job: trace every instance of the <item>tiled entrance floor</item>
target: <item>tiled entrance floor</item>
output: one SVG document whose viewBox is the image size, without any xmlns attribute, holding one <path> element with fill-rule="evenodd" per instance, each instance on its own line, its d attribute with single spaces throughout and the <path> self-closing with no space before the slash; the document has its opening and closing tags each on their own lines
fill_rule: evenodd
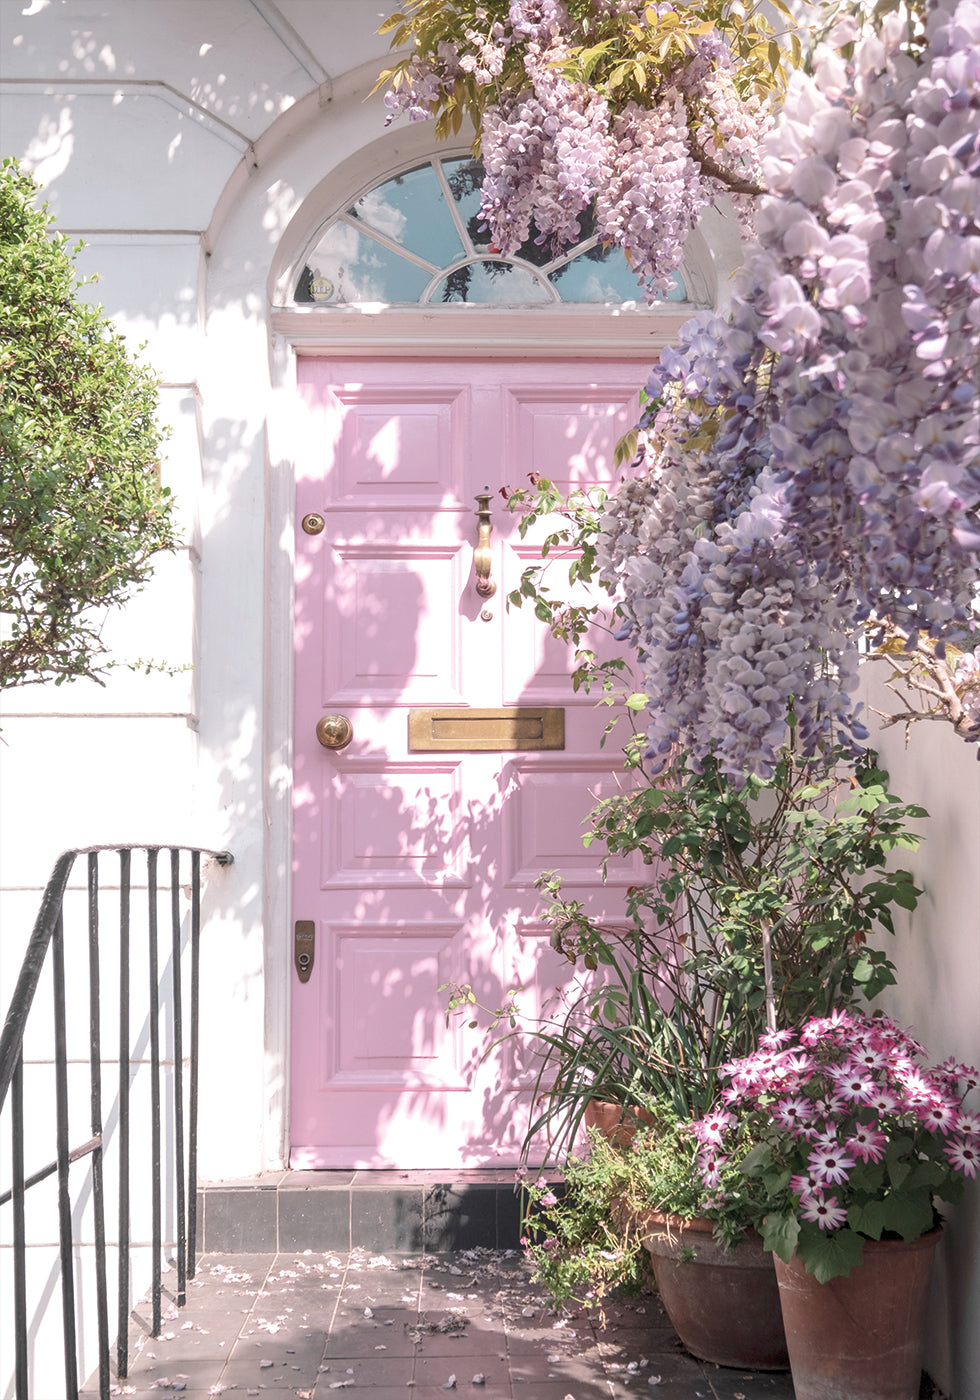
<svg viewBox="0 0 980 1400">
<path fill-rule="evenodd" d="M 647 1396 L 662 1400 L 794 1400 L 788 1373 L 751 1373 L 700 1363 L 682 1350 L 654 1295 L 609 1307 L 604 1328 L 593 1313 L 554 1314 L 518 1253 L 476 1248 L 441 1255 L 387 1256 L 356 1250 L 348 1253 L 207 1254 L 201 1258 L 183 1310 L 167 1306 L 162 1338 L 150 1338 L 145 1304 L 135 1309 L 129 1378 L 114 1382 L 113 1393 L 151 1400 L 180 1395 L 186 1400 L 217 1396 L 317 1400 L 348 1394 L 378 1400 L 570 1400 Z M 91 1380 L 79 1398 L 98 1395 Z"/>
</svg>

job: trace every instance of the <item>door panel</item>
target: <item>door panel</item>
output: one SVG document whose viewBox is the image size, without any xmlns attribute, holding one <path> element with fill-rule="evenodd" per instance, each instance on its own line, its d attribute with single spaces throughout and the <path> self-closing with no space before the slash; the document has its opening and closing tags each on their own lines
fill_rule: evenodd
<svg viewBox="0 0 980 1400">
<path fill-rule="evenodd" d="M 314 511 L 325 518 L 322 534 L 296 533 L 294 917 L 316 922 L 316 955 L 310 980 L 292 982 L 291 1161 L 293 1167 L 455 1167 L 516 1163 L 529 1106 L 534 1054 L 515 1039 L 483 1058 L 483 1036 L 445 1013 L 445 983 L 469 982 L 483 1006 L 498 1007 L 512 986 L 522 985 L 521 1006 L 530 1013 L 569 985 L 569 968 L 550 948 L 534 880 L 544 869 L 561 868 L 572 892 L 605 918 L 615 918 L 624 887 L 640 874 L 632 862 L 612 863 L 606 883 L 581 840 L 585 815 L 625 777 L 610 770 L 618 748 L 599 748 L 608 713 L 570 689 L 570 658 L 528 609 L 507 611 L 505 598 L 539 550 L 520 536 L 500 494 L 539 472 L 565 486 L 614 482 L 613 445 L 635 420 L 646 365 L 423 361 L 338 364 L 309 358 L 300 362 L 300 390 L 307 408 L 307 446 L 297 474 L 297 520 Z M 565 711 L 565 749 L 540 752 L 414 752 L 408 748 L 409 709 L 426 706 L 496 708 L 523 704 L 561 705 Z M 492 574 L 498 593 L 486 600 L 474 589 L 475 494 L 492 491 Z M 353 722 L 354 740 L 342 750 L 323 749 L 314 735 L 318 719 L 341 712 Z"/>
</svg>

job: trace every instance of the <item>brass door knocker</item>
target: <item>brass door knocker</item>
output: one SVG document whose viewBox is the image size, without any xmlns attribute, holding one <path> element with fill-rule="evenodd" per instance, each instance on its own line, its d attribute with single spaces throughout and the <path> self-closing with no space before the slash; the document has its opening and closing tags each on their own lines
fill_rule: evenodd
<svg viewBox="0 0 980 1400">
<path fill-rule="evenodd" d="M 474 553 L 475 587 L 478 594 L 484 598 L 493 597 L 497 588 L 491 577 L 491 559 L 490 540 L 492 527 L 489 502 L 492 494 L 488 488 L 482 493 L 478 493 L 475 498 L 477 502 L 478 538 Z"/>
</svg>

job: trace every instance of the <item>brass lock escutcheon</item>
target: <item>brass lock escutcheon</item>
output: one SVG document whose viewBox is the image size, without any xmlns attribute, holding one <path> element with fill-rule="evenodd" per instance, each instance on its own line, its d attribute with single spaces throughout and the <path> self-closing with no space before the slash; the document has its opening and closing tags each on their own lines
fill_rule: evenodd
<svg viewBox="0 0 980 1400">
<path fill-rule="evenodd" d="M 338 750 L 345 748 L 352 741 L 354 733 L 352 723 L 347 716 L 339 714 L 330 714 L 322 717 L 317 723 L 315 731 L 318 742 L 327 749 Z"/>
<path fill-rule="evenodd" d="M 312 971 L 315 957 L 315 922 L 311 920 L 297 920 L 294 926 L 294 962 L 299 980 L 302 984 L 308 982 Z"/>
</svg>

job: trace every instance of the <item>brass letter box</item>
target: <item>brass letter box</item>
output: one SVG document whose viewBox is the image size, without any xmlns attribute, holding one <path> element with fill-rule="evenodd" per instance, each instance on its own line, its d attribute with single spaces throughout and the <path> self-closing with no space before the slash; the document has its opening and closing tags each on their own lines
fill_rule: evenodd
<svg viewBox="0 0 980 1400">
<path fill-rule="evenodd" d="M 564 749 L 564 709 L 529 706 L 495 709 L 435 707 L 409 710 L 409 751 L 514 751 Z"/>
</svg>

